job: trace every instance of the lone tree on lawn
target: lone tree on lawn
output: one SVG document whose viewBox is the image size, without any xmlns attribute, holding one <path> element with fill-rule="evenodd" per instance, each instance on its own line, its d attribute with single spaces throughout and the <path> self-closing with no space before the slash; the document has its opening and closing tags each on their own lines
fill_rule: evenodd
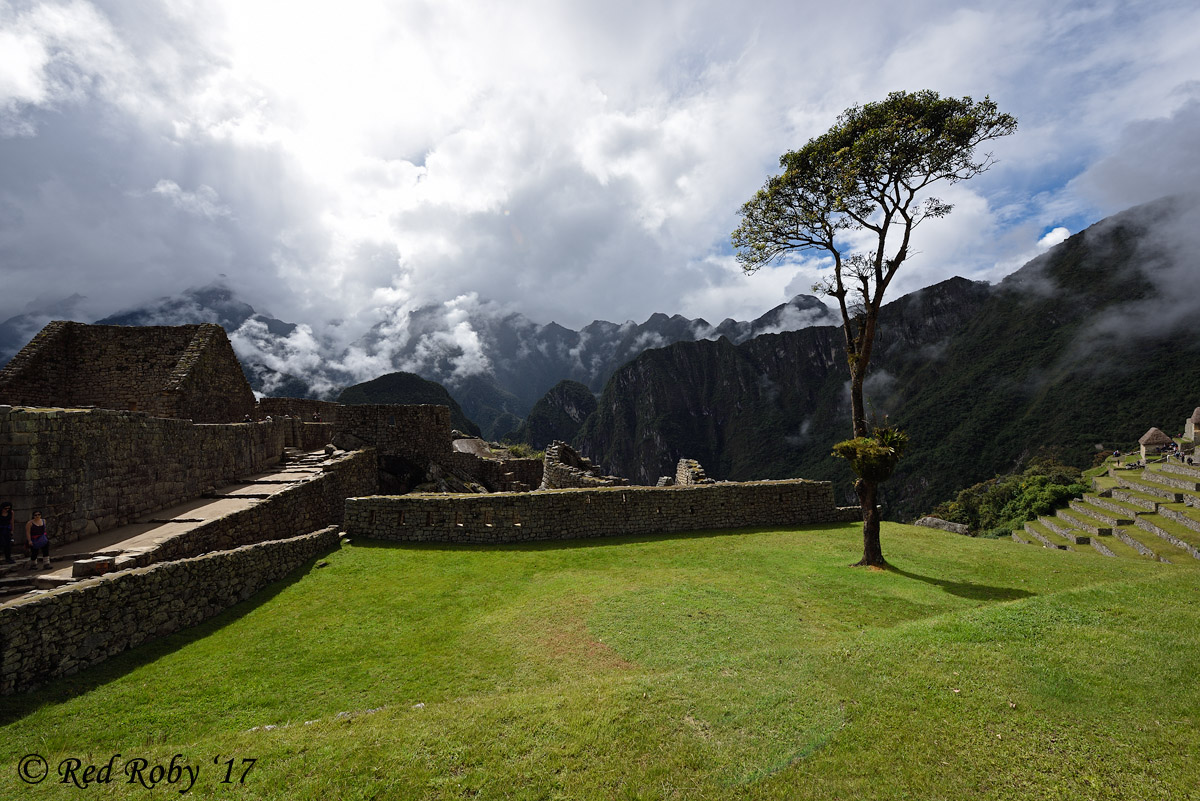
<svg viewBox="0 0 1200 801">
<path fill-rule="evenodd" d="M 858 476 L 855 487 L 863 509 L 864 554 L 858 565 L 885 565 L 879 538 L 878 484 L 890 476 L 907 442 L 902 433 L 888 428 L 869 429 L 864 407 L 863 384 L 871 358 L 881 305 L 888 285 L 908 256 L 912 232 L 924 219 L 947 216 L 953 206 L 927 194 L 927 187 L 940 180 L 952 184 L 986 171 L 993 162 L 991 153 L 976 160 L 975 147 L 1016 131 L 1016 118 L 999 112 L 991 99 L 943 98 L 929 90 L 912 93 L 894 92 L 886 100 L 846 109 L 829 131 L 779 158 L 783 173 L 770 179 L 741 209 L 741 223 L 731 236 L 743 271 L 751 273 L 792 251 L 819 250 L 832 260 L 832 274 L 813 287 L 814 292 L 836 298 L 841 312 L 850 377 L 854 439 L 837 444 L 834 453 L 848 459 Z"/>
</svg>

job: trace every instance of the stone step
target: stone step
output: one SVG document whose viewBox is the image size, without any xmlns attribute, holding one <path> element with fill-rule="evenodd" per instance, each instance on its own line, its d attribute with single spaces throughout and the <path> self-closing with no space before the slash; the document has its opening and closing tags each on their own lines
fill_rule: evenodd
<svg viewBox="0 0 1200 801">
<path fill-rule="evenodd" d="M 1099 539 L 1092 539 L 1090 542 L 1091 546 L 1102 555 L 1115 558 L 1116 554 Z"/>
<path fill-rule="evenodd" d="M 1106 548 L 1118 558 L 1129 559 L 1144 559 L 1151 558 L 1134 549 L 1125 542 L 1119 539 L 1114 532 L 1114 536 L 1108 537 L 1101 540 L 1093 540 L 1093 546 L 1098 542 Z"/>
<path fill-rule="evenodd" d="M 1163 525 L 1152 516 L 1139 516 L 1135 524 L 1139 528 L 1157 536 L 1174 546 L 1186 552 L 1194 558 L 1200 559 L 1200 549 L 1182 539 Z"/>
<path fill-rule="evenodd" d="M 1183 511 L 1164 506 L 1160 506 L 1158 510 L 1158 514 L 1192 530 L 1200 533 L 1200 518 L 1190 515 Z"/>
<path fill-rule="evenodd" d="M 1185 476 L 1191 476 L 1200 482 L 1200 466 L 1190 465 L 1172 461 L 1155 466 L 1156 469 Z"/>
<path fill-rule="evenodd" d="M 1083 501 L 1093 506 L 1108 512 L 1112 518 L 1122 522 L 1110 523 L 1114 525 L 1132 524 L 1133 517 L 1142 511 L 1130 505 L 1109 497 L 1092 494 L 1084 495 Z"/>
<path fill-rule="evenodd" d="M 1200 489 L 1200 482 L 1189 476 L 1180 476 L 1157 470 L 1146 470 L 1141 474 L 1142 479 L 1160 485 L 1189 492 L 1195 492 Z"/>
<path fill-rule="evenodd" d="M 1092 519 L 1099 521 L 1109 528 L 1115 526 L 1132 524 L 1133 515 L 1126 512 L 1118 505 L 1107 499 L 1101 499 L 1094 496 L 1086 496 L 1082 499 L 1072 499 L 1069 503 L 1069 507 L 1073 510 Z M 1101 505 L 1095 501 L 1104 501 L 1105 505 Z M 1114 513 L 1114 505 L 1118 511 Z"/>
<path fill-rule="evenodd" d="M 1044 527 L 1064 538 L 1077 545 L 1088 545 L 1090 537 L 1079 530 L 1073 528 L 1063 520 L 1044 516 L 1040 516 L 1037 521 Z"/>
<path fill-rule="evenodd" d="M 1111 525 L 1107 525 L 1100 521 L 1073 507 L 1069 510 L 1065 509 L 1058 511 L 1058 517 L 1073 529 L 1086 532 L 1093 536 L 1109 536 L 1111 532 Z"/>
<path fill-rule="evenodd" d="M 1142 555 L 1151 558 L 1156 559 L 1163 562 L 1170 563 L 1170 560 L 1160 555 L 1154 550 L 1130 533 L 1130 529 L 1119 527 L 1113 530 L 1113 536 Z"/>
<path fill-rule="evenodd" d="M 1022 530 L 1022 531 L 1013 530 L 1011 533 L 1011 537 L 1014 542 L 1025 545 L 1031 544 L 1032 535 L 1030 535 L 1026 532 Z"/>
<path fill-rule="evenodd" d="M 1171 502 L 1178 502 L 1182 501 L 1182 495 L 1176 488 L 1164 486 L 1142 478 L 1133 478 L 1117 474 L 1113 477 L 1119 487 L 1159 498 Z M 1114 497 L 1119 497 L 1116 489 L 1114 489 Z"/>
<path fill-rule="evenodd" d="M 1026 522 L 1024 531 L 1045 547 L 1053 549 L 1065 550 L 1069 550 L 1068 546 L 1053 541 L 1031 522 Z"/>
</svg>

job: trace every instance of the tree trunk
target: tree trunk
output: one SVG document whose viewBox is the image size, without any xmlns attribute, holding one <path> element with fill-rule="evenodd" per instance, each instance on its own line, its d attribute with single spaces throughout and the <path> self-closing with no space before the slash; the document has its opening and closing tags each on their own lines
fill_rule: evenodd
<svg viewBox="0 0 1200 801">
<path fill-rule="evenodd" d="M 851 371 L 851 387 L 852 417 L 854 437 L 863 437 L 868 435 L 863 388 L 865 372 L 852 366 Z"/>
<path fill-rule="evenodd" d="M 863 556 L 861 561 L 853 566 L 872 566 L 883 567 L 888 565 L 882 554 L 880 539 L 880 514 L 876 503 L 878 483 L 859 478 L 855 483 L 855 487 L 863 512 Z"/>
</svg>

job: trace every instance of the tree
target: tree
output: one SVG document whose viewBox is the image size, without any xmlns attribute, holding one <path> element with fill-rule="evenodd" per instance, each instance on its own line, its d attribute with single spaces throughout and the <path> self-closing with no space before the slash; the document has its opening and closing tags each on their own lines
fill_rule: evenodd
<svg viewBox="0 0 1200 801">
<path fill-rule="evenodd" d="M 750 274 L 791 252 L 822 251 L 832 262 L 831 274 L 813 287 L 813 291 L 836 299 L 841 313 L 850 383 L 854 441 L 874 438 L 865 413 L 863 385 L 869 366 L 883 298 L 892 279 L 910 254 L 911 233 L 923 220 L 947 216 L 953 206 L 926 193 L 934 182 L 956 183 L 984 172 L 994 163 L 990 153 L 976 160 L 975 148 L 983 143 L 1015 132 L 1017 119 L 1000 111 L 991 99 L 944 98 L 929 90 L 911 93 L 894 91 L 886 100 L 846 109 L 829 131 L 779 158 L 783 173 L 771 178 L 741 209 L 741 223 L 731 236 L 742 270 Z M 871 477 L 860 474 L 855 487 L 864 511 L 864 555 L 858 565 L 885 565 L 879 540 L 878 473 L 870 471 Z"/>
</svg>

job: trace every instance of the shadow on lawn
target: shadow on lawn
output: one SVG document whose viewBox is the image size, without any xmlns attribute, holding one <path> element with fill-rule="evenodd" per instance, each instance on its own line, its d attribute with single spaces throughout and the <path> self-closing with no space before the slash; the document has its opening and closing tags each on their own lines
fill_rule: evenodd
<svg viewBox="0 0 1200 801">
<path fill-rule="evenodd" d="M 70 676 L 58 678 L 27 692 L 4 696 L 0 708 L 0 726 L 18 721 L 45 705 L 61 703 L 88 692 L 209 635 L 269 602 L 285 589 L 304 578 L 315 569 L 315 564 L 329 556 L 327 551 L 314 557 L 305 565 L 299 566 L 283 578 L 265 587 L 246 600 L 240 602 L 203 622 L 157 639 L 153 639 Z"/>
<path fill-rule="evenodd" d="M 1020 589 L 950 581 L 912 573 L 889 565 L 888 571 L 895 574 L 940 587 L 948 593 L 956 596 L 973 600 L 988 601 L 1012 601 L 1035 596 L 1035 593 Z"/>
</svg>

